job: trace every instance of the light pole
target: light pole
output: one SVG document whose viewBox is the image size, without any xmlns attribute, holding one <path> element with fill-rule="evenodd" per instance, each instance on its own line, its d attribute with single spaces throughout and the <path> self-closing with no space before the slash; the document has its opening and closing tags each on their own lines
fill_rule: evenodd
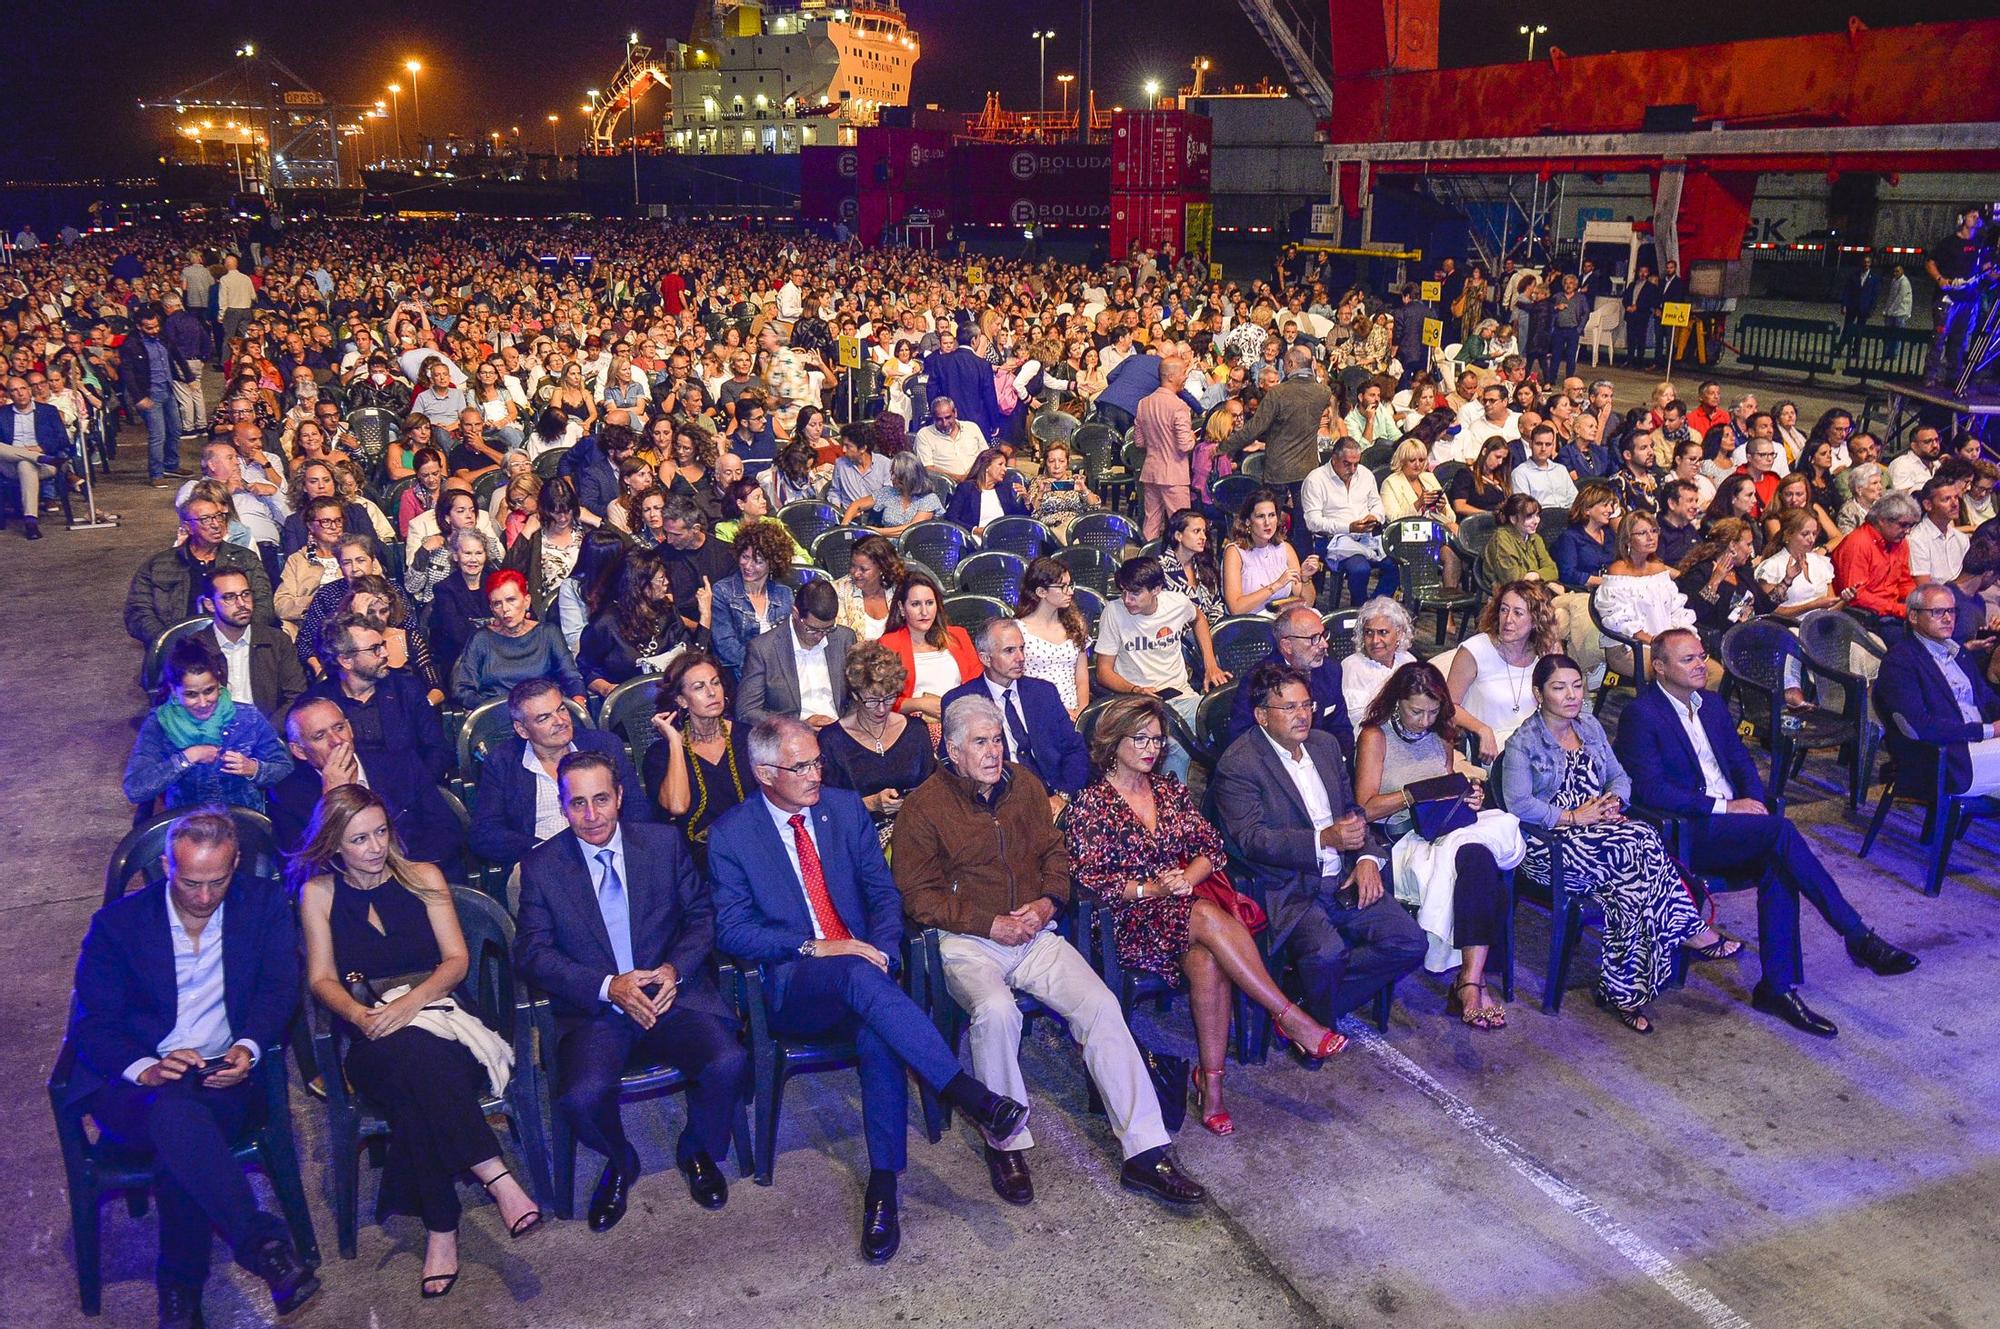
<svg viewBox="0 0 2000 1329">
<path fill-rule="evenodd" d="M 550 125 L 552 154 L 557 162 L 561 160 L 558 139 L 558 130 L 559 114 L 551 113 L 546 117 Z"/>
<path fill-rule="evenodd" d="M 1531 25 L 1521 25 L 1518 29 L 1519 34 L 1527 38 L 1527 58 L 1529 62 L 1533 62 L 1536 39 L 1549 31 L 1547 25 L 1538 23 Z"/>
<path fill-rule="evenodd" d="M 1067 120 L 1067 107 L 1070 84 L 1076 79 L 1074 73 L 1059 73 L 1056 78 L 1060 88 L 1062 103 L 1062 118 Z"/>
<path fill-rule="evenodd" d="M 1147 109 L 1155 109 L 1161 89 L 1161 85 L 1158 79 L 1149 79 L 1144 83 L 1143 88 L 1147 101 Z"/>
<path fill-rule="evenodd" d="M 400 84 L 392 83 L 386 86 L 391 98 L 396 145 L 396 160 L 400 164 L 403 159 L 403 142 L 400 129 L 400 105 L 399 96 L 401 89 Z"/>
<path fill-rule="evenodd" d="M 640 207 L 639 171 L 636 116 L 638 95 L 637 72 L 633 70 L 629 79 L 626 93 L 630 110 L 631 148 L 634 212 L 636 217 Z M 628 35 L 627 52 L 627 63 L 629 68 L 633 48 L 638 44 L 639 35 L 635 30 Z"/>
<path fill-rule="evenodd" d="M 1081 86 L 1078 91 L 1079 113 L 1078 142 L 1088 144 L 1090 134 L 1090 114 L 1093 90 L 1093 62 L 1094 0 L 1083 0 L 1083 30 L 1081 46 Z"/>
<path fill-rule="evenodd" d="M 417 76 L 421 70 L 421 64 L 414 59 L 406 62 L 404 67 L 410 73 L 413 110 L 413 133 L 416 138 L 420 160 L 428 161 L 421 126 L 420 106 L 418 97 Z"/>
<path fill-rule="evenodd" d="M 1052 30 L 1036 30 L 1031 32 L 1031 40 L 1037 41 L 1039 52 L 1038 100 L 1041 121 L 1046 119 L 1046 43 L 1058 35 Z M 1038 127 L 1038 139 L 1040 134 Z"/>
</svg>

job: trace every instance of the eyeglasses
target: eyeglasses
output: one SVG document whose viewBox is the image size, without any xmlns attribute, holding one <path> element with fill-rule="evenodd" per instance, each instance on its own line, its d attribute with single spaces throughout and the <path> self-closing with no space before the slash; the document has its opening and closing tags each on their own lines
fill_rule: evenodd
<svg viewBox="0 0 2000 1329">
<path fill-rule="evenodd" d="M 1325 643 L 1328 639 L 1326 631 L 1322 630 L 1312 634 L 1295 634 L 1283 633 L 1279 634 L 1280 640 L 1300 641 L 1310 643 Z"/>
<path fill-rule="evenodd" d="M 857 703 L 861 708 L 873 711 L 884 711 L 892 709 L 897 703 L 898 697 L 891 695 L 880 696 L 862 696 L 857 699 Z"/>
<path fill-rule="evenodd" d="M 201 515 L 189 515 L 188 520 L 194 524 L 204 526 L 214 524 L 226 524 L 229 515 L 225 513 L 216 513 Z"/>
<path fill-rule="evenodd" d="M 1137 751 L 1147 751 L 1160 750 L 1167 740 L 1162 735 L 1150 735 L 1134 734 L 1126 737 Z"/>
<path fill-rule="evenodd" d="M 216 599 L 222 603 L 254 603 L 254 593 L 248 590 L 230 592 L 216 592 Z"/>
<path fill-rule="evenodd" d="M 830 623 L 816 625 L 801 617 L 794 620 L 798 634 L 802 639 L 815 640 L 824 638 L 837 624 Z"/>
<path fill-rule="evenodd" d="M 1309 700 L 1285 703 L 1265 703 L 1260 708 L 1287 716 L 1304 712 L 1310 712 L 1314 707 L 1315 703 Z"/>
<path fill-rule="evenodd" d="M 1944 617 L 1955 618 L 1958 611 L 1956 605 L 1931 608 L 1919 608 L 1911 612 L 1926 614 L 1933 617 Z"/>
<path fill-rule="evenodd" d="M 783 766 L 769 763 L 765 764 L 767 769 L 796 776 L 809 776 L 819 774 L 824 767 L 824 759 L 816 758 L 789 766 Z"/>
</svg>

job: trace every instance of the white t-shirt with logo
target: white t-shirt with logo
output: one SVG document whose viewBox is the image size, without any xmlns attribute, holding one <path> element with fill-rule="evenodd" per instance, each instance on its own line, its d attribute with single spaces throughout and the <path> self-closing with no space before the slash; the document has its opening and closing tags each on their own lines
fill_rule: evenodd
<svg viewBox="0 0 2000 1329">
<path fill-rule="evenodd" d="M 1177 591 L 1161 590 L 1153 613 L 1141 617 L 1130 614 L 1120 598 L 1109 601 L 1100 617 L 1095 654 L 1116 656 L 1114 667 L 1119 675 L 1135 685 L 1160 689 L 1176 689 L 1185 695 L 1192 692 L 1183 651 L 1185 638 L 1198 611 L 1187 596 Z"/>
</svg>

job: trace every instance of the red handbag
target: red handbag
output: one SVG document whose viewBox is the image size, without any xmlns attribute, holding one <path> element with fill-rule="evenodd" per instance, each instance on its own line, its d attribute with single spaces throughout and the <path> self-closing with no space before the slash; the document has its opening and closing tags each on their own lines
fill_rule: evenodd
<svg viewBox="0 0 2000 1329">
<path fill-rule="evenodd" d="M 1194 886 L 1192 894 L 1197 898 L 1206 899 L 1235 918 L 1254 936 L 1268 927 L 1268 919 L 1265 911 L 1255 899 L 1237 890 L 1226 873 L 1220 869 L 1216 869 Z"/>
</svg>

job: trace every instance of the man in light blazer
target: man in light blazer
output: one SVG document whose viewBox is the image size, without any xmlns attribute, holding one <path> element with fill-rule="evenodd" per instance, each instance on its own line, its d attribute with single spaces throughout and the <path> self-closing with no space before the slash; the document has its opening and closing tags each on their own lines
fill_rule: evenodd
<svg viewBox="0 0 2000 1329">
<path fill-rule="evenodd" d="M 1307 990 L 1304 1004 L 1313 1017 L 1331 1029 L 1340 1016 L 1367 1003 L 1385 984 L 1392 984 L 1422 961 L 1426 948 L 1423 931 L 1384 887 L 1389 852 L 1356 804 L 1341 749 L 1329 733 L 1313 728 L 1316 707 L 1306 675 L 1285 664 L 1257 665 L 1243 685 L 1251 691 L 1256 726 L 1234 741 L 1217 764 L 1210 789 L 1225 833 L 1265 885 L 1270 947 L 1296 963 Z"/>
<path fill-rule="evenodd" d="M 759 791 L 721 816 L 710 829 L 709 856 L 720 947 L 740 962 L 761 966 L 772 1031 L 793 1037 L 852 1039 L 857 1052 L 870 1173 L 864 1198 L 862 1252 L 868 1263 L 886 1263 L 898 1250 L 897 1176 L 906 1164 L 907 1072 L 913 1072 L 993 1139 L 1012 1139 L 1026 1122 L 1029 1109 L 964 1073 L 929 1017 L 895 981 L 903 929 L 903 900 L 884 859 L 876 829 L 859 796 L 849 791 L 823 787 L 819 742 L 813 729 L 798 720 L 775 716 L 756 724 L 747 743 Z"/>
<path fill-rule="evenodd" d="M 801 720 L 816 729 L 835 722 L 846 707 L 846 658 L 856 639 L 852 629 L 837 624 L 840 603 L 831 583 L 815 578 L 797 590 L 785 630 L 762 632 L 747 645 L 735 706 L 738 720 L 750 726 L 773 714 Z"/>
<path fill-rule="evenodd" d="M 536 846 L 523 860 L 515 960 L 523 975 L 552 997 L 557 1024 L 557 1104 L 582 1142 L 608 1159 L 590 1205 L 589 1227 L 605 1232 L 622 1218 L 641 1163 L 623 1128 L 617 1105 L 621 1072 L 635 1055 L 669 1064 L 689 1076 L 687 1121 L 675 1157 L 695 1201 L 708 1210 L 724 1207 L 728 1188 L 716 1160 L 726 1155 L 734 1116 L 748 1084 L 748 1056 L 736 1038 L 736 1020 L 713 980 L 714 909 L 682 835 L 673 827 L 619 821 L 623 794 L 617 767 L 603 752 L 575 751 L 561 759 L 558 777 L 567 829 Z"/>
</svg>

